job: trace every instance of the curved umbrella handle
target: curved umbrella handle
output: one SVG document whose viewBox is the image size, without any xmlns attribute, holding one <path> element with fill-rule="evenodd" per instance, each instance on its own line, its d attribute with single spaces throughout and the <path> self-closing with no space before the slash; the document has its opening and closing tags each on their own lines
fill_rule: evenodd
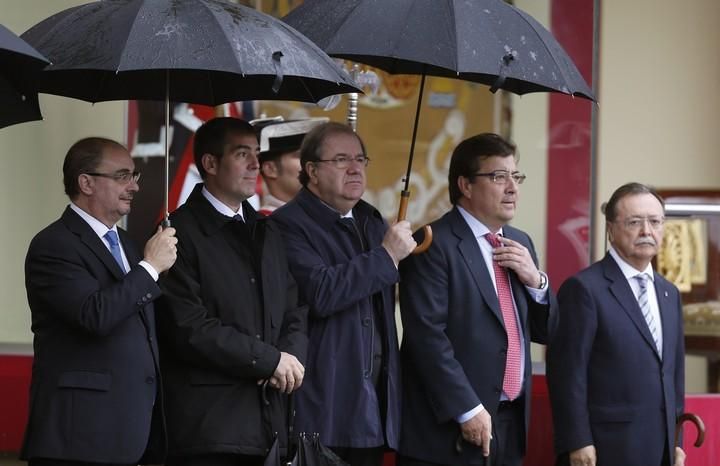
<svg viewBox="0 0 720 466">
<path fill-rule="evenodd" d="M 694 447 L 699 447 L 703 444 L 705 436 L 705 428 L 704 423 L 701 418 L 697 415 L 692 413 L 683 413 L 678 419 L 676 424 L 675 441 L 675 446 L 678 447 L 680 434 L 682 430 L 682 424 L 687 421 L 691 422 L 696 426 L 697 432 L 697 437 L 694 443 Z"/>
<path fill-rule="evenodd" d="M 429 248 L 432 243 L 433 236 L 431 227 L 428 225 L 423 226 L 424 238 L 421 244 L 418 245 L 412 252 L 412 254 L 419 254 L 425 252 Z M 409 203 L 410 192 L 404 189 L 401 193 L 400 205 L 397 220 L 400 221 L 405 220 L 407 211 L 408 201 Z"/>
</svg>

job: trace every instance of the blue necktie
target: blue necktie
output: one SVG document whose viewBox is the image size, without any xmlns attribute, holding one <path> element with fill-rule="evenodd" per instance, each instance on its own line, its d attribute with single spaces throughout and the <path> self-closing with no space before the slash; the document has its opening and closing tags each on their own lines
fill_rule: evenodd
<svg viewBox="0 0 720 466">
<path fill-rule="evenodd" d="M 108 242 L 110 246 L 110 251 L 123 273 L 127 273 L 123 263 L 121 250 L 120 248 L 118 236 L 116 232 L 110 229 L 104 236 L 104 237 Z"/>
</svg>

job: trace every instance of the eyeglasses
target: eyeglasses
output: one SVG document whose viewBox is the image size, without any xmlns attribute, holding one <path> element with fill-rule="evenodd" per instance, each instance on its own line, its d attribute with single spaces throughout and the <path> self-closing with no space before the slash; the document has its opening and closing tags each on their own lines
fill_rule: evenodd
<svg viewBox="0 0 720 466">
<path fill-rule="evenodd" d="M 86 175 L 100 177 L 108 178 L 112 179 L 121 184 L 127 184 L 131 181 L 137 183 L 141 176 L 141 172 L 137 171 L 132 172 L 126 171 L 119 172 L 110 174 L 104 173 L 85 173 Z"/>
<path fill-rule="evenodd" d="M 369 157 L 363 155 L 359 155 L 354 157 L 349 156 L 339 155 L 332 159 L 320 160 L 316 160 L 312 162 L 319 163 L 323 162 L 333 164 L 335 168 L 340 169 L 345 169 L 349 167 L 353 162 L 355 162 L 363 166 L 367 166 L 370 161 Z"/>
<path fill-rule="evenodd" d="M 506 170 L 497 170 L 487 173 L 475 173 L 470 176 L 474 177 L 481 176 L 490 178 L 493 183 L 500 184 L 506 184 L 511 178 L 516 184 L 521 184 L 526 180 L 526 175 L 518 172 L 510 172 Z"/>
<path fill-rule="evenodd" d="M 641 229 L 645 225 L 646 221 L 653 230 L 660 230 L 663 226 L 665 221 L 665 217 L 631 217 L 622 221 L 623 226 L 628 230 L 637 231 Z"/>
</svg>

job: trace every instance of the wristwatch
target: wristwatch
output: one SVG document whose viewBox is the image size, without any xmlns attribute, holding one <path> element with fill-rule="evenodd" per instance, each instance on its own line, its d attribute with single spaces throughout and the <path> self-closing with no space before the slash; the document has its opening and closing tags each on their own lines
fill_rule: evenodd
<svg viewBox="0 0 720 466">
<path fill-rule="evenodd" d="M 546 288 L 546 287 L 548 283 L 548 278 L 546 274 L 542 271 L 539 271 L 540 279 L 539 284 L 540 285 L 536 288 L 541 290 Z"/>
</svg>

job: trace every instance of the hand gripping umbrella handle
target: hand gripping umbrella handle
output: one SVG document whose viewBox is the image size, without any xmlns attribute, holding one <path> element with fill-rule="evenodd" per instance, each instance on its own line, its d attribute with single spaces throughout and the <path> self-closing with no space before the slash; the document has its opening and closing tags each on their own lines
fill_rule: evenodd
<svg viewBox="0 0 720 466">
<path fill-rule="evenodd" d="M 682 424 L 687 421 L 691 422 L 696 426 L 697 432 L 697 437 L 694 443 L 694 447 L 699 447 L 703 444 L 705 435 L 705 428 L 704 423 L 701 418 L 697 415 L 692 413 L 683 413 L 678 419 L 676 424 L 675 441 L 675 446 L 679 448 L 679 442 L 680 434 L 682 431 Z"/>
<path fill-rule="evenodd" d="M 424 238 L 421 244 L 416 247 L 412 252 L 412 254 L 419 254 L 425 252 L 431 245 L 433 237 L 432 228 L 428 225 L 423 226 Z M 399 211 L 397 220 L 401 221 L 406 219 L 407 210 L 410 194 L 408 190 L 402 190 L 401 194 Z"/>
</svg>

